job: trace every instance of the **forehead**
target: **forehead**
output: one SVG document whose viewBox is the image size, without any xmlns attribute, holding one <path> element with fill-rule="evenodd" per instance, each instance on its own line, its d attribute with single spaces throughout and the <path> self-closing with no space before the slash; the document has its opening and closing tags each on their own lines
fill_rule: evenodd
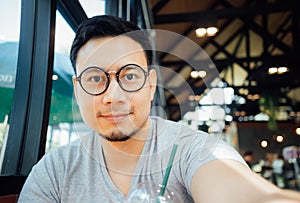
<svg viewBox="0 0 300 203">
<path fill-rule="evenodd" d="M 142 66 L 146 66 L 147 62 L 145 53 L 142 47 L 139 43 L 128 37 L 124 36 L 119 36 L 117 37 L 113 37 L 97 38 L 89 40 L 83 47 L 81 47 L 78 53 L 76 64 L 76 68 L 78 72 L 79 72 L 88 67 L 93 66 L 97 66 L 103 68 L 123 66 L 129 63 L 134 63 L 138 64 Z"/>
</svg>

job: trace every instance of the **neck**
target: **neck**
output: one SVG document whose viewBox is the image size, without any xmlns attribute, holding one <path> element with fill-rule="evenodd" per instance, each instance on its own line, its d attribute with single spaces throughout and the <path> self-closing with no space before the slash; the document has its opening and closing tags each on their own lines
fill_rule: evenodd
<svg viewBox="0 0 300 203">
<path fill-rule="evenodd" d="M 131 138 L 125 141 L 117 142 L 112 142 L 107 140 L 103 138 L 101 138 L 102 142 L 103 151 L 109 155 L 114 155 L 114 154 L 119 156 L 121 154 L 125 154 L 129 156 L 138 156 L 141 154 L 142 150 L 147 138 L 147 136 L 146 136 L 142 138 L 144 139 Z"/>
<path fill-rule="evenodd" d="M 112 142 L 107 140 L 103 138 L 101 138 L 103 152 L 106 163 L 107 168 L 110 169 L 116 169 L 120 170 L 122 168 L 128 172 L 130 172 L 126 170 L 131 170 L 135 169 L 135 167 L 143 150 L 146 140 L 147 140 L 150 128 L 150 124 L 148 123 L 147 125 L 137 132 L 137 134 L 131 138 L 125 141 L 117 142 Z"/>
</svg>

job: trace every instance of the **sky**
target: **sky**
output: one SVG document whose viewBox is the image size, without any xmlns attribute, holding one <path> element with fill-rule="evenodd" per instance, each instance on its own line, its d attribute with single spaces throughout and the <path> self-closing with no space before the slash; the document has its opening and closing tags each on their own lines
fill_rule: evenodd
<svg viewBox="0 0 300 203">
<path fill-rule="evenodd" d="M 20 16 L 21 0 L 0 0 L 0 23 L 1 27 L 0 34 L 0 43 L 11 41 L 19 41 L 20 21 Z M 58 11 L 56 14 L 57 18 L 56 25 L 55 48 L 55 51 L 58 52 L 67 53 L 74 37 L 74 33 L 72 29 L 68 25 Z M 80 1 L 89 18 L 94 15 L 104 14 L 105 6 L 105 0 L 80 0 Z"/>
<path fill-rule="evenodd" d="M 0 34 L 0 43 L 4 41 L 18 41 L 19 36 L 20 24 L 20 7 L 21 1 L 19 0 L 8 0 L 10 1 L 4 0 L 0 0 L 0 23 L 1 27 Z"/>
</svg>

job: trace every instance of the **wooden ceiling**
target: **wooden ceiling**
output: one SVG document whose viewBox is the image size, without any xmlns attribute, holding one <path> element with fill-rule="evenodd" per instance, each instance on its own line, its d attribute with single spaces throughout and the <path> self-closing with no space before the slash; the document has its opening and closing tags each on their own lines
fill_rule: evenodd
<svg viewBox="0 0 300 203">
<path fill-rule="evenodd" d="M 222 0 L 218 1 L 206 0 L 151 0 L 150 5 L 153 15 L 154 28 L 173 32 L 191 40 L 203 49 L 215 66 L 221 79 L 228 87 L 232 87 L 237 95 L 246 99 L 246 104 L 240 104 L 235 101 L 229 106 L 231 110 L 230 114 L 237 120 L 236 112 L 243 112 L 247 116 L 259 114 L 262 109 L 263 102 L 261 98 L 270 98 L 277 108 L 285 109 L 286 120 L 298 118 L 292 115 L 300 114 L 300 100 L 299 96 L 300 76 L 300 35 L 299 6 L 296 0 L 258 0 L 254 1 L 240 0 Z M 203 53 L 189 47 L 179 48 L 185 45 L 183 40 L 177 38 L 166 40 L 158 38 L 156 43 L 160 46 L 165 46 L 167 51 L 158 53 L 158 62 L 161 67 L 167 68 L 172 71 L 162 71 L 161 75 L 166 103 L 165 111 L 170 119 L 176 121 L 180 120 L 187 111 L 193 111 L 196 103 L 191 101 L 191 92 L 184 88 L 185 82 L 180 82 L 182 77 L 193 90 L 192 94 L 201 98 L 207 91 L 208 82 L 213 80 L 208 73 L 205 78 L 192 79 L 189 74 L 194 68 L 184 58 L 200 64 Z M 199 25 L 204 24 L 214 19 L 219 31 L 215 36 L 199 38 L 195 34 L 195 28 Z M 272 66 L 278 67 L 285 66 L 289 68 L 289 72 L 279 75 L 269 75 L 267 71 Z M 177 48 L 184 59 L 169 53 L 176 52 Z M 249 95 L 259 94 L 260 99 L 249 98 Z"/>
</svg>

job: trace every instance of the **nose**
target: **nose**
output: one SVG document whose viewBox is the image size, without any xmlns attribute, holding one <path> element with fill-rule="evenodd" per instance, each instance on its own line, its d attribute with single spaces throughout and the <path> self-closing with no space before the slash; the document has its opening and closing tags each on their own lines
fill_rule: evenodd
<svg viewBox="0 0 300 203">
<path fill-rule="evenodd" d="M 111 74 L 111 72 L 117 73 L 115 71 L 111 71 L 109 72 L 108 72 L 110 76 L 109 84 L 107 90 L 102 94 L 104 94 L 103 101 L 105 104 L 118 103 L 124 103 L 126 98 L 125 97 L 124 92 L 121 88 L 118 83 L 116 74 Z"/>
</svg>

